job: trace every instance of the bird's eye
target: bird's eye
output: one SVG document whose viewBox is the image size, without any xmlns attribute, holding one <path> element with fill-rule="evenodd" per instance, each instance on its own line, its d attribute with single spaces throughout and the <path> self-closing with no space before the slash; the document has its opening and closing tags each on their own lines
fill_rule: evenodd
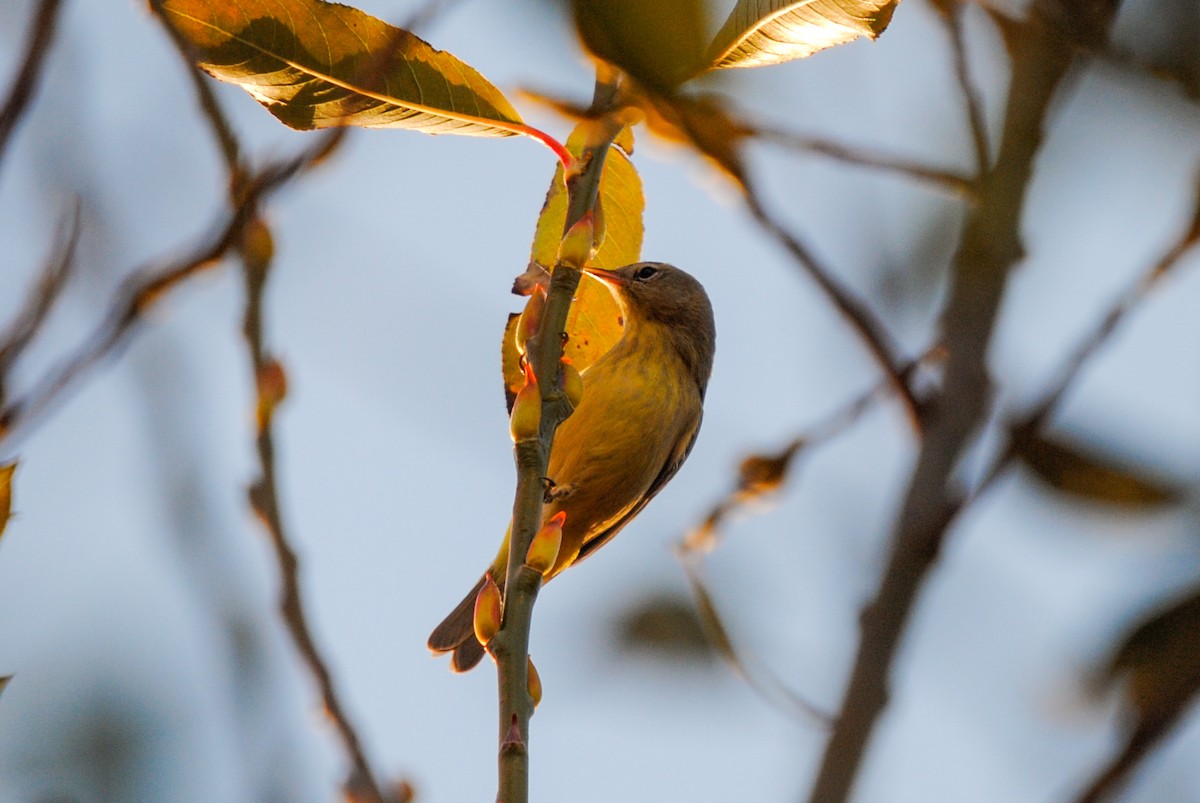
<svg viewBox="0 0 1200 803">
<path fill-rule="evenodd" d="M 640 280 L 647 280 L 649 279 L 658 273 L 658 269 L 651 266 L 644 266 L 636 272 L 635 277 Z"/>
</svg>

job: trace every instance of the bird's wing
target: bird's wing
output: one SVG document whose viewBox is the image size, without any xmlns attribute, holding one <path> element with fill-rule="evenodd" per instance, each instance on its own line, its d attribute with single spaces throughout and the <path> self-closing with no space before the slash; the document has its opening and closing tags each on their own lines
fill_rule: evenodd
<svg viewBox="0 0 1200 803">
<path fill-rule="evenodd" d="M 581 561 L 612 538 L 637 515 L 656 494 L 672 479 L 689 455 L 696 441 L 703 415 L 701 411 L 690 429 L 683 434 L 674 450 L 643 496 L 622 516 L 609 528 L 598 533 L 582 545 L 572 565 Z"/>
</svg>

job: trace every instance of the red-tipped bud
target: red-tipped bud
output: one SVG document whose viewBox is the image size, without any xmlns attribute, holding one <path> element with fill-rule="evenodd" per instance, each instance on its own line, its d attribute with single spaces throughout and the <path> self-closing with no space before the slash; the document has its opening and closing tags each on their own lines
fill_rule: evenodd
<svg viewBox="0 0 1200 803">
<path fill-rule="evenodd" d="M 474 629 L 477 640 L 486 647 L 499 630 L 502 622 L 502 612 L 501 591 L 489 572 L 485 577 L 484 583 L 476 598 L 475 603 L 473 621 Z"/>
<path fill-rule="evenodd" d="M 543 690 L 539 675 L 531 658 L 528 658 L 527 673 L 528 692 L 533 702 L 535 709 L 543 697 Z"/>
<path fill-rule="evenodd" d="M 581 217 L 566 233 L 560 243 L 557 258 L 558 263 L 580 268 L 591 258 L 594 252 L 595 232 L 594 219 L 592 214 L 588 212 Z"/>
<path fill-rule="evenodd" d="M 515 331 L 516 345 L 518 353 L 525 354 L 527 340 L 535 334 L 540 324 L 540 320 L 546 297 L 546 289 L 538 283 L 534 288 L 524 309 L 521 314 Z"/>
<path fill-rule="evenodd" d="M 559 511 L 538 531 L 532 540 L 526 556 L 525 564 L 538 571 L 544 575 L 552 569 L 558 557 L 562 540 L 562 530 L 566 515 L 566 511 Z"/>
<path fill-rule="evenodd" d="M 514 401 L 510 417 L 510 433 L 514 442 L 519 443 L 525 441 L 538 439 L 542 404 L 538 385 L 530 367 L 526 365 L 525 369 L 526 377 L 526 384 L 517 395 Z"/>
<path fill-rule="evenodd" d="M 572 364 L 570 358 L 564 356 L 561 360 L 560 375 L 560 386 L 566 398 L 574 409 L 578 407 L 583 395 L 584 386 L 581 375 Z"/>
</svg>

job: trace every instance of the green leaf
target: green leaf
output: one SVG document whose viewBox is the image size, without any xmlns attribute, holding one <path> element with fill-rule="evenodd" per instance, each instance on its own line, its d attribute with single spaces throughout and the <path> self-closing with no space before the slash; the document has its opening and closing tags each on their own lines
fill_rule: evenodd
<svg viewBox="0 0 1200 803">
<path fill-rule="evenodd" d="M 151 0 L 154 6 L 205 71 L 219 79 L 242 87 L 289 127 L 304 130 L 345 125 L 413 129 L 432 134 L 507 136 L 531 131 L 500 91 L 469 66 L 411 34 L 353 8 L 320 0 Z"/>
<path fill-rule="evenodd" d="M 613 145 L 607 157 L 601 178 L 597 207 L 598 228 L 604 231 L 603 241 L 589 265 L 606 269 L 614 269 L 639 261 L 643 235 L 644 199 L 641 180 L 624 148 Z M 567 341 L 564 346 L 564 354 L 581 373 L 620 340 L 623 329 L 619 306 L 606 286 L 585 274 L 580 283 L 566 322 Z M 537 223 L 530 261 L 550 269 L 555 262 L 566 219 L 567 195 L 561 163 L 557 168 Z M 516 350 L 515 317 L 510 319 L 502 345 L 502 364 L 506 389 L 510 397 L 525 384 Z M 567 141 L 567 148 L 575 157 L 581 154 L 585 139 L 586 122 L 576 128 Z M 618 141 L 632 149 L 632 141 L 624 131 Z"/>
<path fill-rule="evenodd" d="M 898 0 L 739 0 L 714 40 L 709 51 L 711 69 L 748 68 L 780 63 L 809 56 L 821 50 L 866 36 L 874 40 L 889 24 Z"/>
<path fill-rule="evenodd" d="M 574 0 L 575 21 L 581 40 L 592 54 L 620 68 L 647 86 L 660 91 L 668 91 L 693 75 L 705 65 L 706 21 L 705 2 L 698 0 Z"/>
<path fill-rule="evenodd" d="M 1018 439 L 1015 447 L 1018 457 L 1045 483 L 1056 490 L 1092 501 L 1133 508 L 1159 505 L 1177 501 L 1180 492 L 1161 481 L 1143 476 L 1128 467 L 1115 465 L 1109 458 L 1095 454 L 1092 447 L 1055 440 L 1047 437 L 1033 436 Z"/>
<path fill-rule="evenodd" d="M 5 465 L 0 465 L 0 536 L 2 536 L 11 514 L 11 499 L 12 477 L 16 468 L 16 463 Z"/>
</svg>

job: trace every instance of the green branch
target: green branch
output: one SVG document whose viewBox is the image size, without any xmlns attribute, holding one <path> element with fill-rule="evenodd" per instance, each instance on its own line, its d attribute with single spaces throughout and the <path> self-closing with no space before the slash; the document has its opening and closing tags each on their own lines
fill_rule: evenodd
<svg viewBox="0 0 1200 803">
<path fill-rule="evenodd" d="M 554 433 L 572 409 L 558 387 L 562 340 L 569 308 L 581 278 L 580 267 L 559 262 L 553 272 L 538 331 L 527 343 L 527 352 L 542 393 L 542 412 L 538 439 L 518 442 L 515 447 L 517 479 L 504 598 L 503 626 L 489 644 L 498 666 L 499 717 L 498 800 L 504 803 L 525 803 L 528 799 L 528 725 L 534 703 L 529 693 L 528 648 L 532 611 L 542 580 L 541 572 L 524 565 L 529 546 L 542 523 L 544 485 Z M 616 81 L 598 80 L 591 110 L 595 126 L 579 157 L 565 167 L 568 199 L 564 233 L 594 209 L 605 160 L 611 143 L 622 127 L 611 112 Z"/>
</svg>

